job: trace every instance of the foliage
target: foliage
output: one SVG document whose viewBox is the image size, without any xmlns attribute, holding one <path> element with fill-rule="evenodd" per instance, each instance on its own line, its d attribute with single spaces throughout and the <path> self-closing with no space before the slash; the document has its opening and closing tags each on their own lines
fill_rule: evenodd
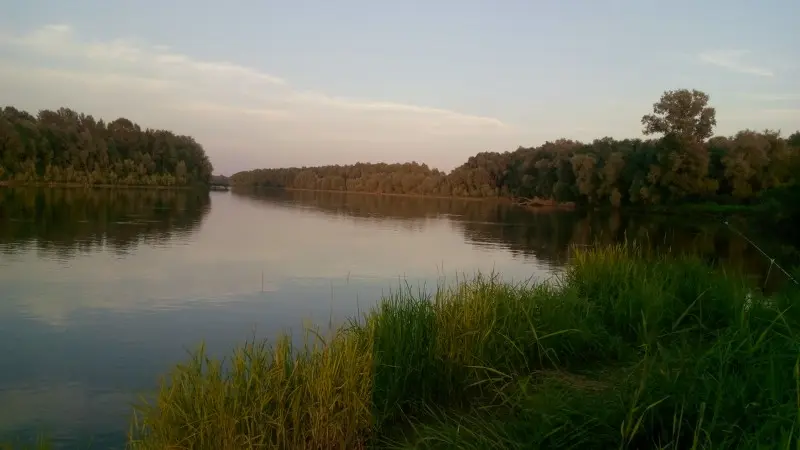
<svg viewBox="0 0 800 450">
<path fill-rule="evenodd" d="M 676 136 L 685 141 L 692 141 L 701 142 L 713 135 L 713 128 L 716 124 L 716 113 L 714 108 L 708 106 L 709 96 L 701 91 L 683 89 L 665 92 L 657 103 L 653 104 L 653 114 L 643 116 L 642 121 L 644 128 L 643 132 L 647 135 L 657 133 Z"/>
<path fill-rule="evenodd" d="M 125 118 L 119 118 L 107 124 L 102 120 L 64 108 L 54 111 L 42 110 L 35 116 L 11 107 L 6 107 L 0 111 L 0 181 L 19 183 L 63 183 L 89 185 L 117 185 L 180 186 L 199 183 L 208 184 L 212 171 L 212 166 L 201 145 L 189 136 L 176 135 L 166 130 L 143 129 Z"/>
<path fill-rule="evenodd" d="M 709 97 L 704 92 L 683 90 L 665 92 L 650 114 L 642 118 L 646 133 L 662 133 L 659 139 L 630 139 L 618 140 L 608 137 L 585 143 L 562 139 L 533 148 L 519 148 L 511 153 L 483 152 L 469 158 L 467 162 L 447 174 L 416 162 L 401 164 L 378 164 L 358 163 L 353 165 L 251 170 L 232 175 L 233 185 L 375 193 L 489 198 L 506 197 L 554 202 L 575 202 L 586 205 L 651 205 L 696 202 L 727 204 L 748 204 L 758 202 L 762 193 L 796 182 L 800 171 L 791 168 L 800 158 L 800 132 L 785 139 L 777 132 L 744 130 L 731 137 L 718 136 L 709 140 L 716 122 L 714 109 L 708 105 Z"/>
<path fill-rule="evenodd" d="M 210 183 L 214 185 L 227 186 L 230 184 L 230 179 L 227 177 L 223 175 L 213 175 L 210 179 Z"/>
<path fill-rule="evenodd" d="M 681 255 L 659 256 L 628 246 L 613 246 L 575 252 L 568 270 L 555 283 L 509 284 L 489 275 L 440 288 L 432 297 L 404 290 L 391 295 L 363 318 L 338 331 L 325 342 L 316 334 L 297 350 L 283 337 L 273 347 L 253 342 L 236 351 L 228 361 L 217 361 L 200 352 L 170 374 L 154 402 L 137 406 L 130 444 L 133 449 L 192 448 L 362 448 L 373 445 L 383 448 L 716 448 L 787 448 L 800 430 L 798 359 L 800 312 L 791 306 L 800 299 L 798 290 L 789 289 L 767 297 L 730 272 L 714 270 L 696 258 Z"/>
</svg>

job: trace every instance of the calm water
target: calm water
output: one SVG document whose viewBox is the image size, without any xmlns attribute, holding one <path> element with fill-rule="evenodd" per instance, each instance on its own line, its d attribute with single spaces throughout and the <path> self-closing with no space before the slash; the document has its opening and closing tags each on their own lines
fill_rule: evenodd
<svg viewBox="0 0 800 450">
<path fill-rule="evenodd" d="M 124 442 L 132 402 L 155 387 L 158 377 L 186 356 L 186 350 L 205 340 L 210 350 L 219 354 L 253 335 L 270 337 L 282 330 L 297 330 L 306 318 L 320 324 L 339 321 L 374 303 L 384 291 L 397 288 L 401 282 L 430 288 L 464 274 L 494 270 L 507 279 L 547 278 L 567 261 L 569 246 L 647 237 L 652 244 L 714 255 L 728 263 L 757 274 L 766 272 L 766 266 L 755 250 L 717 221 L 701 219 L 610 215 L 587 215 L 571 212 L 529 212 L 506 205 L 472 201 L 304 192 L 200 193 L 138 190 L 6 189 L 0 193 L 0 439 L 46 432 L 63 448 L 117 448 Z"/>
</svg>

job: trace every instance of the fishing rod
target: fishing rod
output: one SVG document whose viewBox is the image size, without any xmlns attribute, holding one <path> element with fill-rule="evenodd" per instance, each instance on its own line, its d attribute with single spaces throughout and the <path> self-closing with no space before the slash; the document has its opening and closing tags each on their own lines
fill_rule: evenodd
<svg viewBox="0 0 800 450">
<path fill-rule="evenodd" d="M 779 269 L 780 271 L 784 273 L 786 277 L 796 285 L 800 286 L 800 282 L 799 282 L 787 271 L 770 256 L 749 238 L 730 224 L 728 220 L 724 220 L 723 223 L 732 231 L 747 241 L 751 245 L 756 249 L 766 258 L 770 261 L 770 266 L 768 270 L 768 275 L 771 270 L 773 265 Z"/>
</svg>

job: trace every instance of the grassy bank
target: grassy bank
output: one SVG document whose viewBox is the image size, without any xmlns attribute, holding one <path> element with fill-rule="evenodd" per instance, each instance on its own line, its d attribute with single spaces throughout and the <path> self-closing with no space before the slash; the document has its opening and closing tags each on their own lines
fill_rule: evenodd
<svg viewBox="0 0 800 450">
<path fill-rule="evenodd" d="M 568 270 L 555 284 L 511 285 L 487 276 L 438 292 L 431 298 L 404 291 L 385 299 L 377 309 L 325 338 L 311 333 L 306 342 L 296 347 L 286 338 L 269 345 L 258 342 L 240 347 L 225 362 L 208 358 L 202 350 L 168 375 L 154 403 L 138 405 L 131 429 L 131 447 L 136 449 L 351 448 L 665 448 L 795 448 L 800 436 L 800 313 L 794 305 L 800 298 L 795 289 L 765 298 L 740 277 L 715 271 L 694 258 L 649 256 L 634 248 L 612 247 L 576 253 Z"/>
</svg>

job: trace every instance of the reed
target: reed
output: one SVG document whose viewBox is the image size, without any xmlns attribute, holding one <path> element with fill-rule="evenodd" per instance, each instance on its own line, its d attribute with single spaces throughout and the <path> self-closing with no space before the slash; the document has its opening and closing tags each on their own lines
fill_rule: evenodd
<svg viewBox="0 0 800 450">
<path fill-rule="evenodd" d="M 569 268 L 553 283 L 506 283 L 493 273 L 439 289 L 431 295 L 403 288 L 385 298 L 377 307 L 324 338 L 312 329 L 298 348 L 285 336 L 274 343 L 250 342 L 222 361 L 209 358 L 201 347 L 188 362 L 176 367 L 165 379 L 155 400 L 137 405 L 131 427 L 130 446 L 135 449 L 190 448 L 194 449 L 509 448 L 658 448 L 662 449 L 741 448 L 797 448 L 800 438 L 800 293 L 794 285 L 767 297 L 738 274 L 724 272 L 688 255 L 652 255 L 630 244 L 574 251 Z"/>
</svg>

